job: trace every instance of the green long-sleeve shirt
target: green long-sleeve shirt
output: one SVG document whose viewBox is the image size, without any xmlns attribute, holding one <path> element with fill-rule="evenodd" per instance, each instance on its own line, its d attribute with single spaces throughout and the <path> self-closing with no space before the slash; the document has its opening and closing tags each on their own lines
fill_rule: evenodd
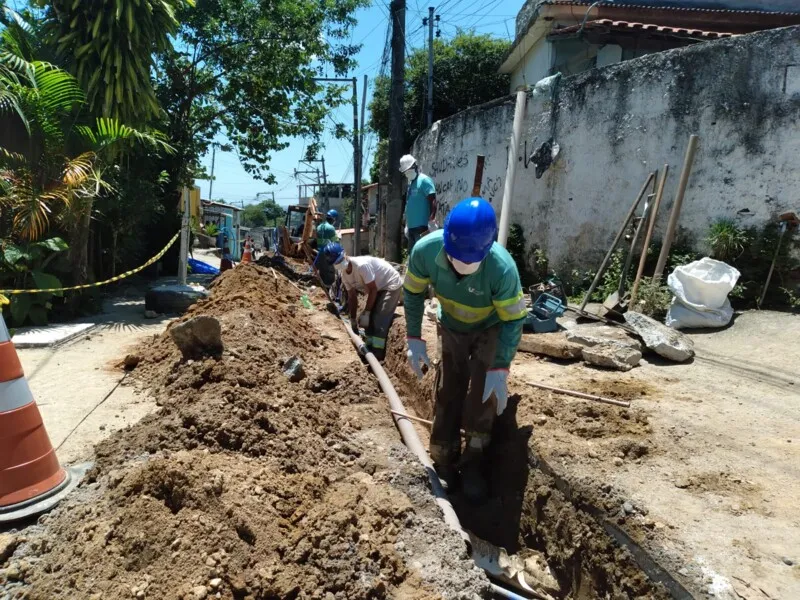
<svg viewBox="0 0 800 600">
<path fill-rule="evenodd" d="M 460 277 L 452 268 L 444 250 L 443 229 L 424 236 L 414 247 L 410 257 L 404 283 L 405 309 L 408 336 L 420 338 L 426 286 L 431 284 L 440 303 L 439 320 L 444 327 L 461 332 L 485 329 L 502 322 L 493 368 L 508 368 L 515 354 L 521 338 L 524 320 L 527 313 L 517 266 L 508 252 L 497 243 L 493 244 L 488 255 L 474 274 Z"/>
</svg>

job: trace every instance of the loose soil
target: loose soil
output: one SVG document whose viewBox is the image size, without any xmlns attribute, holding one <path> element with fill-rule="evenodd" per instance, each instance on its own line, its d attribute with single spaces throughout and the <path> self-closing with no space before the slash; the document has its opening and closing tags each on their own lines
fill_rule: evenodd
<svg viewBox="0 0 800 600">
<path fill-rule="evenodd" d="M 319 292 L 311 298 L 320 310 L 308 311 L 299 302 L 301 293 L 280 274 L 258 266 L 240 266 L 218 278 L 210 298 L 195 305 L 180 322 L 199 314 L 214 316 L 221 321 L 225 350 L 221 356 L 185 362 L 167 333 L 138 348 L 139 362 L 131 377 L 151 390 L 161 410 L 97 446 L 97 463 L 84 484 L 55 510 L 17 535 L 25 539 L 0 572 L 0 598 L 61 599 L 181 598 L 185 600 L 210 597 L 244 599 L 489 598 L 487 579 L 472 566 L 461 538 L 446 528 L 427 490 L 425 473 L 399 442 L 378 387 L 353 350 L 336 332 L 342 329 L 335 317 L 323 313 L 326 298 Z M 293 384 L 281 371 L 292 356 L 302 359 L 306 377 Z"/>
</svg>

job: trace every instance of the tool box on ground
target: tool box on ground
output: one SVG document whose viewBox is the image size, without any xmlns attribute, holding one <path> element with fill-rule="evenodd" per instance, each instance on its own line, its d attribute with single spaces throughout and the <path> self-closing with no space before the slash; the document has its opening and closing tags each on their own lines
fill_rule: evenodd
<svg viewBox="0 0 800 600">
<path fill-rule="evenodd" d="M 564 313 L 564 306 L 561 300 L 547 293 L 543 293 L 535 300 L 526 320 L 524 326 L 525 329 L 534 331 L 536 333 L 544 333 L 557 331 L 558 327 L 556 319 Z"/>
</svg>

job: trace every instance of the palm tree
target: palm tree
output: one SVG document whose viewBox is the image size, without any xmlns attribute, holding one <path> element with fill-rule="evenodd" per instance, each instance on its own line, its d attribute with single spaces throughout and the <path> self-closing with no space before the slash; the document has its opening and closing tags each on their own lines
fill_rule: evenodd
<svg viewBox="0 0 800 600">
<path fill-rule="evenodd" d="M 76 78 L 86 92 L 89 109 L 95 115 L 117 118 L 126 123 L 139 124 L 145 123 L 160 112 L 151 81 L 151 70 L 154 64 L 152 55 L 170 47 L 170 35 L 176 32 L 178 24 L 174 13 L 185 5 L 194 6 L 194 0 L 99 0 L 90 2 L 70 0 L 35 0 L 39 6 L 47 9 L 45 32 L 47 38 L 56 46 L 59 58 Z"/>
<path fill-rule="evenodd" d="M 132 144 L 143 144 L 157 151 L 172 151 L 161 134 L 136 130 L 112 118 L 98 118 L 91 124 L 77 124 L 85 98 L 76 78 L 60 68 L 46 62 L 26 59 L 25 54 L 30 45 L 31 31 L 16 14 L 17 22 L 13 22 L 0 33 L 0 125 L 0 214 L 10 215 L 9 237 L 29 241 L 37 240 L 47 232 L 55 216 L 59 226 L 69 234 L 72 274 L 76 284 L 88 280 L 88 241 L 94 200 L 102 194 L 114 193 L 103 174 Z"/>
</svg>

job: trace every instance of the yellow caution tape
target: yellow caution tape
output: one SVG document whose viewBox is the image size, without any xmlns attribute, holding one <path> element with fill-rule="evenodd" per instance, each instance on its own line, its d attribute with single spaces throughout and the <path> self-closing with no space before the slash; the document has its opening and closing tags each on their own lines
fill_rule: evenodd
<svg viewBox="0 0 800 600">
<path fill-rule="evenodd" d="M 9 301 L 3 294 L 13 295 L 26 294 L 51 293 L 80 290 L 101 286 L 116 282 L 135 274 L 150 266 L 160 259 L 179 238 L 181 232 L 178 232 L 161 251 L 141 266 L 137 268 L 106 280 L 94 283 L 61 288 L 39 289 L 30 289 L 0 290 L 0 306 L 9 302 Z"/>
</svg>

